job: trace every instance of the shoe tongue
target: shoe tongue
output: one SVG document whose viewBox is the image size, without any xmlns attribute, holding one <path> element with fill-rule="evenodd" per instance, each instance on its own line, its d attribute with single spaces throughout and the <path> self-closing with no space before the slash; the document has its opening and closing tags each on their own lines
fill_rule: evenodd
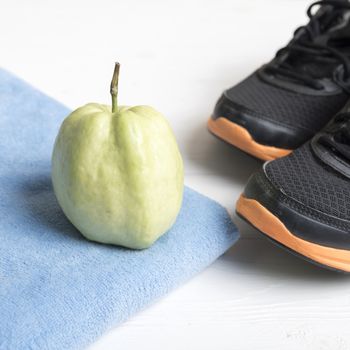
<svg viewBox="0 0 350 350">
<path fill-rule="evenodd" d="M 332 14 L 332 10 L 328 9 L 324 14 L 324 11 L 320 12 L 320 16 L 324 17 L 323 18 L 323 22 L 327 24 L 323 28 L 321 23 L 321 29 L 322 33 L 315 38 L 314 41 L 317 44 L 325 45 L 330 44 L 332 47 L 332 40 L 346 40 L 348 45 L 350 34 L 350 10 L 344 10 L 328 24 L 327 18 Z M 325 9 L 322 8 L 318 11 L 325 10 Z"/>
<path fill-rule="evenodd" d="M 350 12 L 350 10 L 344 10 L 340 16 L 328 27 L 328 32 L 331 33 L 335 33 L 340 31 L 340 32 L 344 29 L 345 29 L 349 28 Z"/>
</svg>

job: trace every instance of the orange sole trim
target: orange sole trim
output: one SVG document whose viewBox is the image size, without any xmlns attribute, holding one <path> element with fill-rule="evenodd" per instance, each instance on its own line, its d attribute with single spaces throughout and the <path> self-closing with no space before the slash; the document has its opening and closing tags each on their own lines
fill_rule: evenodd
<svg viewBox="0 0 350 350">
<path fill-rule="evenodd" d="M 236 205 L 236 211 L 247 220 L 256 228 L 268 236 L 296 252 L 318 263 L 340 270 L 347 272 L 350 272 L 350 251 L 323 246 L 304 240 L 292 234 L 281 221 L 257 201 L 252 199 L 249 199 L 241 195 Z"/>
<path fill-rule="evenodd" d="M 264 161 L 271 160 L 285 156 L 292 152 L 292 150 L 277 148 L 272 146 L 268 146 L 257 143 L 246 129 L 239 125 L 222 117 L 215 119 L 209 118 L 207 125 L 209 130 L 215 135 L 234 146 Z"/>
</svg>

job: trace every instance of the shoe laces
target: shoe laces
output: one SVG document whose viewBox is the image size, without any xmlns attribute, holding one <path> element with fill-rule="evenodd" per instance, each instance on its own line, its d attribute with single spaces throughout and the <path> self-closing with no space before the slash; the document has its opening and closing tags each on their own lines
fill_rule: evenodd
<svg viewBox="0 0 350 350">
<path fill-rule="evenodd" d="M 327 28 L 332 27 L 332 24 L 343 17 L 345 11 L 350 9 L 350 3 L 346 0 L 324 0 L 317 1 L 310 5 L 307 11 L 309 19 L 309 23 L 296 29 L 293 40 L 285 47 L 279 50 L 276 55 L 276 59 L 265 67 L 270 73 L 298 81 L 316 90 L 321 90 L 324 88 L 320 81 L 305 70 L 301 72 L 297 72 L 293 66 L 293 62 L 289 62 L 288 58 L 293 54 L 298 57 L 308 57 L 309 61 L 316 61 L 326 63 L 336 62 L 343 68 L 342 77 L 338 76 L 335 80 L 339 85 L 344 87 L 342 83 L 350 80 L 350 57 L 337 48 L 331 46 L 328 41 Z M 327 6 L 329 9 L 319 13 L 318 11 L 314 14 L 312 13 L 315 6 Z"/>
<path fill-rule="evenodd" d="M 325 129 L 324 131 L 318 139 L 318 143 L 322 144 L 334 154 L 349 161 L 350 161 L 350 112 L 345 112 L 337 115 L 332 121 Z"/>
</svg>

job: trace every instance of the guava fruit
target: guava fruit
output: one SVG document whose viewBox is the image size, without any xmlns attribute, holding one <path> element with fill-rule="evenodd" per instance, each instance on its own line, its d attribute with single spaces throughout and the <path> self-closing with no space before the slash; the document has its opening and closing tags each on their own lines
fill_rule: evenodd
<svg viewBox="0 0 350 350">
<path fill-rule="evenodd" d="M 169 124 L 160 112 L 149 106 L 138 106 L 130 107 L 117 105 L 119 64 L 116 64 L 111 85 L 112 106 L 95 103 L 89 103 L 75 110 L 63 121 L 56 139 L 52 156 L 52 180 L 55 194 L 64 213 L 75 227 L 89 240 L 139 249 L 148 247 L 171 227 L 175 221 L 181 206 L 184 185 L 183 162 L 173 133 Z"/>
</svg>

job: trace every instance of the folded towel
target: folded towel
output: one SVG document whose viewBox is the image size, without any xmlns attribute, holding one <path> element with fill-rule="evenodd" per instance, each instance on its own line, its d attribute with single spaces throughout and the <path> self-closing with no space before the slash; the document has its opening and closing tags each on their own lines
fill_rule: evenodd
<svg viewBox="0 0 350 350">
<path fill-rule="evenodd" d="M 50 159 L 54 140 L 63 119 L 69 112 L 67 108 L 5 71 L 0 71 L 0 295 L 0 349 L 51 349 L 80 349 L 88 345 L 106 330 L 118 324 L 200 271 L 210 264 L 222 254 L 236 241 L 238 234 L 225 209 L 215 202 L 188 188 L 185 189 L 182 209 L 174 226 L 148 250 L 136 251 L 86 241 L 66 218 L 58 205 L 52 190 L 50 171 Z"/>
</svg>

